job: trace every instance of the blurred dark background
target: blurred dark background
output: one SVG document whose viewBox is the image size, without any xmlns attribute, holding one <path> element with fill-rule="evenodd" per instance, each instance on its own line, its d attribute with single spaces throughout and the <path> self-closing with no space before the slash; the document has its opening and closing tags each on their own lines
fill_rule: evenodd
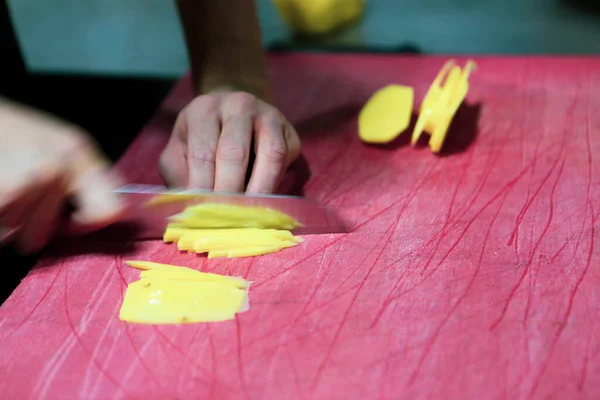
<svg viewBox="0 0 600 400">
<path fill-rule="evenodd" d="M 9 0 L 8 4 L 23 58 L 31 77 L 25 94 L 33 104 L 79 124 L 93 133 L 109 156 L 115 161 L 152 114 L 175 80 L 185 72 L 188 60 L 173 1 L 164 0 L 55 0 L 44 2 L 37 0 Z M 271 0 L 258 0 L 265 49 L 281 51 L 347 51 L 399 53 L 406 52 L 454 54 L 600 54 L 600 0 L 371 0 L 365 0 L 366 8 L 360 21 L 344 30 L 316 38 L 299 37 L 292 32 L 279 15 Z M 36 259 L 20 259 L 11 250 L 1 249 L 0 254 L 0 267 L 10 274 L 0 282 L 0 303 L 8 296 Z"/>
<path fill-rule="evenodd" d="M 47 2 L 36 0 L 7 0 L 24 61 L 35 82 L 33 86 L 36 104 L 82 125 L 98 137 L 112 159 L 116 159 L 152 113 L 177 78 L 186 71 L 188 60 L 174 2 L 167 0 L 102 0 L 54 0 Z M 265 49 L 284 51 L 339 51 L 491 54 L 600 54 L 600 0 L 395 0 L 364 0 L 365 8 L 362 17 L 356 24 L 335 33 L 315 38 L 300 37 L 294 34 L 278 13 L 273 0 L 257 0 Z M 344 3 L 352 0 L 304 0 L 308 4 L 316 1 Z"/>
</svg>

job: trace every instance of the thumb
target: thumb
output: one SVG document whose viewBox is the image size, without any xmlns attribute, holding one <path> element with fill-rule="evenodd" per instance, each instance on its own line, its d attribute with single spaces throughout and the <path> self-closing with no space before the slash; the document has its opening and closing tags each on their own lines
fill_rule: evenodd
<svg viewBox="0 0 600 400">
<path fill-rule="evenodd" d="M 125 208 L 123 202 L 114 190 L 121 186 L 122 179 L 114 171 L 110 170 L 109 163 L 101 157 L 88 154 L 73 172 L 71 184 L 71 193 L 75 206 L 75 210 L 71 216 L 69 232 L 76 234 L 85 234 L 105 227 L 118 220 L 123 213 Z"/>
</svg>

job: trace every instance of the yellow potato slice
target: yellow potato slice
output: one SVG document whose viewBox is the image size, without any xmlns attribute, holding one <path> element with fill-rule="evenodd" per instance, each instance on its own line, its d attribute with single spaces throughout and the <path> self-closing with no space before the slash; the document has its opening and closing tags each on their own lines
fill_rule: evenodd
<svg viewBox="0 0 600 400">
<path fill-rule="evenodd" d="M 249 308 L 248 297 L 248 290 L 250 283 L 240 278 L 204 273 L 184 267 L 149 262 L 130 261 L 126 264 L 142 270 L 141 279 L 128 285 L 120 311 L 120 319 L 124 321 L 143 324 L 179 324 L 222 321 L 233 319 L 237 313 L 244 312 Z"/>
<path fill-rule="evenodd" d="M 433 153 L 437 153 L 441 151 L 450 125 L 455 114 L 466 96 L 469 86 L 468 79 L 473 70 L 477 67 L 472 59 L 467 62 L 464 69 L 456 66 L 454 60 L 449 60 L 444 65 L 434 80 L 421 105 L 420 113 L 412 135 L 411 141 L 414 146 L 417 142 L 424 131 L 430 134 L 429 146 Z"/>
<path fill-rule="evenodd" d="M 292 217 L 273 209 L 225 204 L 204 203 L 190 206 L 180 213 L 171 217 L 172 221 L 167 227 L 163 235 L 163 240 L 168 243 L 177 243 L 178 250 L 199 253 L 208 253 L 208 258 L 227 257 L 245 257 L 271 253 L 302 242 L 302 239 L 293 235 L 290 230 L 303 225 Z"/>
<path fill-rule="evenodd" d="M 206 230 L 189 230 L 189 233 L 185 233 L 178 239 L 177 244 L 179 250 L 200 253 L 209 253 L 209 258 L 214 258 L 214 254 L 227 254 L 227 257 L 232 257 L 237 253 L 240 257 L 246 254 L 259 255 L 259 250 L 253 251 L 243 251 L 237 252 L 232 250 L 254 248 L 254 249 L 269 248 L 277 248 L 280 250 L 286 247 L 290 247 L 289 243 L 297 244 L 302 242 L 302 239 L 293 235 L 289 231 L 277 230 L 245 229 Z"/>
<path fill-rule="evenodd" d="M 212 237 L 231 237 L 232 235 L 241 236 L 248 236 L 275 237 L 290 240 L 295 237 L 291 232 L 286 230 L 270 229 L 246 228 L 207 229 L 174 228 L 170 228 L 168 227 L 163 236 L 171 240 L 164 240 L 174 242 L 178 240 L 182 237 L 195 237 L 199 238 Z"/>
<path fill-rule="evenodd" d="M 120 312 L 120 319 L 124 321 L 145 324 L 177 324 L 224 321 L 233 319 L 238 311 L 242 309 L 247 297 L 247 291 L 236 287 L 216 284 L 212 282 L 205 282 L 178 280 L 153 280 L 143 279 L 132 283 L 128 286 Z"/>
<path fill-rule="evenodd" d="M 120 312 L 120 318 L 124 321 L 145 324 L 180 324 L 202 322 L 224 321 L 234 318 L 236 314 L 248 309 L 248 282 L 243 279 L 200 272 L 184 267 L 145 261 L 126 261 L 127 265 L 142 270 L 139 281 L 134 282 L 128 286 Z M 298 221 L 278 211 L 255 207 L 246 207 L 216 204 L 201 204 L 191 206 L 173 218 L 174 222 L 167 227 L 163 236 L 164 242 L 176 242 L 179 249 L 201 253 L 208 253 L 208 258 L 256 256 L 276 252 L 284 248 L 295 246 L 304 240 L 295 236 L 288 230 L 301 225 Z"/>
<path fill-rule="evenodd" d="M 413 108 L 414 96 L 413 88 L 399 85 L 389 85 L 377 91 L 369 100 L 360 112 L 358 121 L 359 129 L 359 136 L 361 140 L 367 143 L 374 143 L 378 144 L 391 142 L 407 129 L 410 123 Z"/>
<path fill-rule="evenodd" d="M 145 207 L 149 207 L 162 205 L 176 202 L 192 200 L 197 198 L 200 196 L 193 194 L 163 194 L 155 196 L 144 204 Z"/>
<path fill-rule="evenodd" d="M 229 249 L 219 250 L 215 250 L 208 252 L 208 259 L 223 258 L 233 258 L 255 256 L 273 253 L 280 251 L 284 247 L 277 245 L 270 246 L 252 247 L 243 248 Z"/>
<path fill-rule="evenodd" d="M 163 235 L 163 241 L 166 243 L 171 243 L 176 242 L 185 234 L 189 231 L 191 231 L 194 229 L 185 228 L 181 228 L 172 224 L 168 224 Z"/>
<path fill-rule="evenodd" d="M 296 246 L 299 243 L 295 241 L 282 241 L 278 243 L 270 245 L 239 247 L 228 249 L 212 250 L 208 252 L 208 259 L 219 258 L 229 258 L 246 257 L 255 256 L 278 252 L 284 248 Z"/>
<path fill-rule="evenodd" d="M 279 229 L 292 230 L 303 225 L 301 223 L 290 216 L 276 210 L 262 207 L 253 207 L 216 203 L 203 203 L 187 207 L 182 213 L 171 216 L 171 220 L 179 227 L 202 229 L 245 228 Z"/>
<path fill-rule="evenodd" d="M 125 261 L 126 264 L 131 267 L 142 270 L 140 277 L 159 277 L 177 279 L 186 279 L 219 282 L 228 284 L 232 283 L 238 287 L 246 287 L 247 282 L 240 278 L 238 278 L 216 274 L 197 271 L 186 267 L 143 261 Z"/>
<path fill-rule="evenodd" d="M 176 239 L 174 241 L 185 242 L 192 243 L 196 240 L 234 240 L 238 238 L 276 238 L 284 240 L 291 240 L 295 237 L 290 231 L 270 229 L 244 228 L 234 229 L 236 228 L 220 229 L 189 229 L 179 229 L 175 232 L 164 235 L 171 239 Z"/>
<path fill-rule="evenodd" d="M 193 249 L 197 253 L 202 253 L 214 250 L 220 250 L 240 248 L 269 246 L 276 245 L 290 240 L 287 240 L 272 236 L 260 235 L 250 235 L 244 234 L 243 236 L 237 235 L 233 235 L 229 237 L 208 237 L 195 239 Z"/>
</svg>

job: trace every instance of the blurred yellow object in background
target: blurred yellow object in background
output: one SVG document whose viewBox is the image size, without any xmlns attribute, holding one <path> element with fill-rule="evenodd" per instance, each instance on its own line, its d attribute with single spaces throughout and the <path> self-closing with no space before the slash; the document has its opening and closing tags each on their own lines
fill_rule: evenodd
<svg viewBox="0 0 600 400">
<path fill-rule="evenodd" d="M 276 7 L 280 15 L 288 26 L 296 32 L 307 35 L 322 35 L 332 32 L 355 22 L 362 17 L 365 7 L 364 0 L 273 0 Z"/>
</svg>

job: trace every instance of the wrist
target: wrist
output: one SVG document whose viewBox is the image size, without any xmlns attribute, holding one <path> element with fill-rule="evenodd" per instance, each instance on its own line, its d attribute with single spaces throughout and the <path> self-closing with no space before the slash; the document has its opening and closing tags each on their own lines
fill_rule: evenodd
<svg viewBox="0 0 600 400">
<path fill-rule="evenodd" d="M 197 92 L 198 95 L 218 92 L 230 92 L 241 91 L 249 93 L 266 102 L 271 102 L 272 98 L 271 88 L 268 79 L 265 77 L 251 77 L 247 76 L 243 77 L 236 76 L 215 75 L 205 77 L 200 83 Z"/>
<path fill-rule="evenodd" d="M 192 74 L 194 78 L 194 89 L 198 95 L 220 90 L 225 91 L 246 91 L 264 100 L 270 100 L 271 90 L 267 70 L 265 56 L 261 47 L 250 43 L 238 42 L 232 39 L 227 40 L 223 39 L 212 43 L 211 48 L 200 56 L 198 52 L 192 52 L 191 60 Z"/>
</svg>

